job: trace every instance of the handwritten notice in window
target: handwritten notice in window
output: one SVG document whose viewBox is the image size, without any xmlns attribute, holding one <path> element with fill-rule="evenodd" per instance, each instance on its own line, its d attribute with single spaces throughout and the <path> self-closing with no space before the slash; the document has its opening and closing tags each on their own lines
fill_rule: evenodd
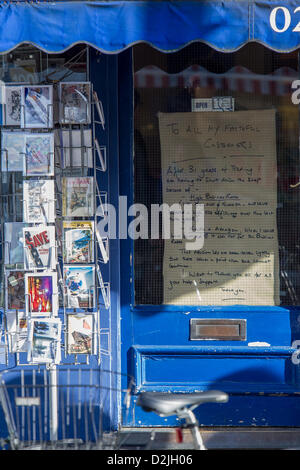
<svg viewBox="0 0 300 470">
<path fill-rule="evenodd" d="M 197 250 L 186 250 L 186 239 L 165 239 L 163 267 L 164 285 L 164 303 L 182 305 L 279 305 L 279 289 L 278 244 L 276 214 L 277 203 L 275 110 L 256 110 L 230 113 L 159 113 L 159 123 L 161 150 L 163 202 L 170 205 L 180 204 L 183 212 L 184 204 L 204 204 L 204 246 Z"/>
</svg>

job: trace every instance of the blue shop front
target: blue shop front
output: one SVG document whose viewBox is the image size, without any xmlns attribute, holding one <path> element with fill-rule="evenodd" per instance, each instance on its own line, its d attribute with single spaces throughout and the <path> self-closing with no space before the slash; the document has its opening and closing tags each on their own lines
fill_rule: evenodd
<svg viewBox="0 0 300 470">
<path fill-rule="evenodd" d="M 100 383 L 106 392 L 102 410 L 105 430 L 153 427 L 176 427 L 177 419 L 144 412 L 135 402 L 143 391 L 187 392 L 220 389 L 230 394 L 228 404 L 204 404 L 196 416 L 204 427 L 298 427 L 300 422 L 300 388 L 298 348 L 300 344 L 300 227 L 299 118 L 300 82 L 299 78 L 300 8 L 296 1 L 149 1 L 106 1 L 8 2 L 0 4 L 1 156 L 1 370 L 20 376 L 26 385 L 26 373 L 34 374 L 36 386 L 41 373 L 56 383 Z M 132 397 L 124 402 L 124 391 L 133 385 Z M 59 404 L 47 416 L 55 421 Z M 55 432 L 61 432 L 59 420 Z"/>
</svg>

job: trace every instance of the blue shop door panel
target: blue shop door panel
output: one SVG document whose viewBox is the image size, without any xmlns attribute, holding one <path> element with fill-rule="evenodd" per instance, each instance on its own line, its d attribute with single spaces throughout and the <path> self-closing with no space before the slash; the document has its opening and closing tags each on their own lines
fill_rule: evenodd
<svg viewBox="0 0 300 470">
<path fill-rule="evenodd" d="M 298 365 L 293 364 L 292 357 L 294 350 L 290 345 L 295 339 L 299 338 L 299 313 L 279 308 L 259 310 L 255 308 L 251 310 L 236 306 L 227 311 L 221 310 L 201 312 L 163 311 L 144 314 L 132 308 L 124 309 L 123 317 L 127 314 L 126 336 L 131 339 L 124 348 L 125 335 L 123 330 L 123 366 L 135 379 L 137 393 L 144 391 L 160 391 L 191 392 L 200 390 L 219 389 L 229 392 L 230 400 L 227 404 L 207 404 L 200 407 L 197 412 L 199 421 L 202 425 L 263 426 L 298 426 L 300 415 Z M 240 342 L 210 341 L 208 346 L 206 341 L 189 342 L 189 317 L 198 318 L 244 318 L 247 322 L 247 340 Z M 162 419 L 151 413 L 145 413 L 133 405 L 131 420 L 131 426 L 157 426 L 176 425 L 176 419 L 172 417 Z"/>
<path fill-rule="evenodd" d="M 120 266 L 113 266 L 121 272 L 120 293 L 121 327 L 121 371 L 134 377 L 136 385 L 136 394 L 133 398 L 129 413 L 124 411 L 122 426 L 173 426 L 177 424 L 175 417 L 161 418 L 152 413 L 144 412 L 134 404 L 139 393 L 145 391 L 188 392 L 213 389 L 220 389 L 229 393 L 230 397 L 228 404 L 206 404 L 198 408 L 197 416 L 201 425 L 210 426 L 300 426 L 299 366 L 292 361 L 293 341 L 300 340 L 300 312 L 297 308 L 232 306 L 224 308 L 214 307 L 135 306 L 133 300 L 133 243 L 129 239 L 120 241 Z M 120 195 L 127 196 L 129 206 L 133 199 L 133 97 L 131 51 L 126 51 L 119 55 L 119 176 Z M 246 336 L 242 341 L 224 340 L 212 341 L 190 340 L 190 319 L 205 319 L 244 320 L 246 324 Z M 124 376 L 123 389 L 128 384 Z"/>
</svg>

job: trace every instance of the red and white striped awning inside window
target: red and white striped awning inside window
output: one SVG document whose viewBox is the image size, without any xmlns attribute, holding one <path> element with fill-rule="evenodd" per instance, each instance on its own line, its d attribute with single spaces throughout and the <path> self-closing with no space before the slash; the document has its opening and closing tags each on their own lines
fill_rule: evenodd
<svg viewBox="0 0 300 470">
<path fill-rule="evenodd" d="M 291 83 L 298 78 L 297 73 L 294 69 L 287 67 L 282 67 L 278 69 L 271 74 L 266 75 L 253 73 L 245 67 L 240 66 L 236 66 L 223 74 L 213 73 L 198 65 L 193 65 L 184 70 L 179 73 L 173 74 L 169 74 L 155 66 L 146 66 L 135 73 L 135 88 L 167 88 L 171 87 L 188 88 L 193 88 L 197 86 L 203 88 L 213 88 L 217 90 L 223 90 L 277 96 L 283 96 L 291 93 Z"/>
</svg>

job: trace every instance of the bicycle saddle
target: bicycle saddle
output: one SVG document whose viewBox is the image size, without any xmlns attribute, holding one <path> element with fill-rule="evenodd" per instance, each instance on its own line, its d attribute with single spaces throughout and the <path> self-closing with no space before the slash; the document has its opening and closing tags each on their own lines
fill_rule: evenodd
<svg viewBox="0 0 300 470">
<path fill-rule="evenodd" d="M 140 394 L 137 401 L 137 405 L 142 407 L 143 411 L 153 411 L 160 415 L 163 414 L 176 414 L 177 411 L 185 407 L 195 405 L 197 406 L 201 404 L 210 402 L 215 403 L 224 403 L 228 401 L 228 395 L 221 391 L 211 390 L 207 391 L 187 394 L 179 394 L 152 392 L 144 392 Z"/>
</svg>

